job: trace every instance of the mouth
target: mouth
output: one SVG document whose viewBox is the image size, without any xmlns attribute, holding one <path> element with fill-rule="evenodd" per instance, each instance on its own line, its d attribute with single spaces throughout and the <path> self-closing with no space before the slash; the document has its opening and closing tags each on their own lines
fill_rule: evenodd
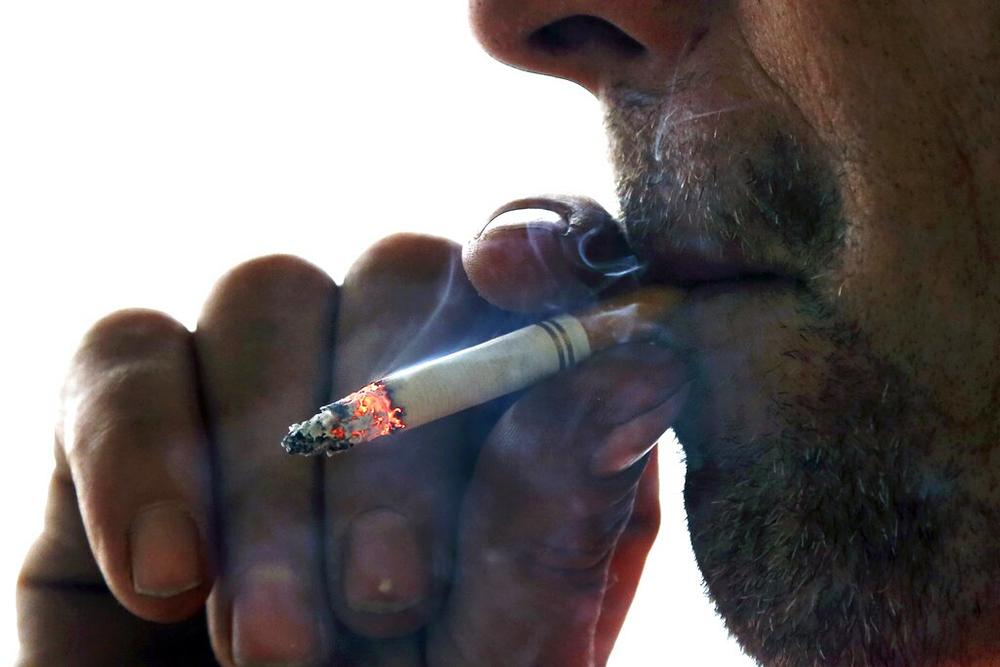
<svg viewBox="0 0 1000 667">
<path fill-rule="evenodd" d="M 684 306 L 667 325 L 667 334 L 687 361 L 694 386 L 674 428 L 685 455 L 689 512 L 697 509 L 698 498 L 711 498 L 724 470 L 742 465 L 738 443 L 730 442 L 719 434 L 729 416 L 748 412 L 747 404 L 759 400 L 753 389 L 733 390 L 734 378 L 740 373 L 741 355 L 748 350 L 768 348 L 767 337 L 773 332 L 754 317 L 717 317 L 716 313 L 753 312 L 755 316 L 767 317 L 756 307 L 765 308 L 769 300 L 760 298 L 765 294 L 794 293 L 806 289 L 805 277 L 784 267 L 749 261 L 736 243 L 725 247 L 692 244 L 660 246 L 642 258 L 646 267 L 642 283 L 682 286 L 689 291 Z"/>
<path fill-rule="evenodd" d="M 750 259 L 738 239 L 724 242 L 710 241 L 695 236 L 687 238 L 672 234 L 668 242 L 654 243 L 652 248 L 637 253 L 645 269 L 643 281 L 658 284 L 666 284 L 695 289 L 707 284 L 726 282 L 736 283 L 751 280 L 763 280 L 778 279 L 799 282 L 801 277 L 784 266 Z"/>
</svg>

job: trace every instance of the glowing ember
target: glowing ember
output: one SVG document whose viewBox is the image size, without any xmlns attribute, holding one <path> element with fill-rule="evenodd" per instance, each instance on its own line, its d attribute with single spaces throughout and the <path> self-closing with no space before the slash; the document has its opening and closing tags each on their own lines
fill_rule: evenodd
<svg viewBox="0 0 1000 667">
<path fill-rule="evenodd" d="M 353 444 L 383 436 L 407 426 L 400 417 L 402 409 L 394 406 L 391 398 L 383 383 L 379 381 L 368 385 L 334 404 L 346 403 L 351 415 L 345 422 L 350 429 L 350 439 Z M 331 437 L 342 439 L 345 429 L 339 425 L 329 433 Z"/>
<path fill-rule="evenodd" d="M 319 413 L 307 421 L 291 426 L 281 445 L 290 453 L 313 455 L 324 451 L 329 455 L 352 447 L 357 444 L 387 435 L 406 426 L 402 418 L 403 409 L 394 405 L 390 394 L 383 382 L 377 381 L 331 404 L 322 407 Z"/>
</svg>

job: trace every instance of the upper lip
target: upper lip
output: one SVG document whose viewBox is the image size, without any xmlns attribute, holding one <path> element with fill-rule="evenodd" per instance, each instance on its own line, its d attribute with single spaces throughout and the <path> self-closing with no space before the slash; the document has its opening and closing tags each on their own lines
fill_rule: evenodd
<svg viewBox="0 0 1000 667">
<path fill-rule="evenodd" d="M 508 203 L 490 217 L 493 222 L 502 214 L 517 210 L 542 209 L 556 213 L 563 221 L 562 236 L 564 256 L 579 270 L 579 278 L 593 287 L 593 283 L 605 286 L 625 277 L 639 278 L 641 282 L 665 283 L 685 287 L 692 287 L 698 284 L 754 278 L 778 278 L 798 280 L 788 269 L 751 261 L 737 239 L 726 242 L 701 243 L 698 234 L 689 229 L 674 229 L 657 238 L 643 239 L 639 248 L 629 242 L 628 222 L 616 223 L 607 211 L 594 201 L 580 197 L 546 196 L 527 198 Z M 574 220 L 589 219 L 591 224 L 575 225 Z"/>
</svg>

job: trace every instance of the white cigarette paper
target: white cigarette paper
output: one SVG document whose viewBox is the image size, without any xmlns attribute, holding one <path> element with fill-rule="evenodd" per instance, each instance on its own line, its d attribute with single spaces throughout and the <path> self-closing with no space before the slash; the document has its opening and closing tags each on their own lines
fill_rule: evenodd
<svg viewBox="0 0 1000 667">
<path fill-rule="evenodd" d="M 518 330 L 438 359 L 393 373 L 382 379 L 395 404 L 405 406 L 406 427 L 417 427 L 527 387 L 589 357 L 591 350 L 587 335 L 579 320 L 570 315 L 563 315 Z"/>
<path fill-rule="evenodd" d="M 602 304 L 578 316 L 564 314 L 517 330 L 466 349 L 397 371 L 331 404 L 324 406 L 311 419 L 291 426 L 281 443 L 287 452 L 306 455 L 337 452 L 405 428 L 415 428 L 522 389 L 585 360 L 593 353 L 616 344 L 648 336 L 658 328 L 658 322 L 683 298 L 683 292 L 670 288 L 647 288 Z"/>
</svg>

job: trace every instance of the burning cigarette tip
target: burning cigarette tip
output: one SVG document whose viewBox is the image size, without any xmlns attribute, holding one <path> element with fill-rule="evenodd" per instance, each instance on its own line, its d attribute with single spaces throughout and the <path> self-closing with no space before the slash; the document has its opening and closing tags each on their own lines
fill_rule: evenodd
<svg viewBox="0 0 1000 667">
<path fill-rule="evenodd" d="M 289 427 L 289 432 L 282 440 L 282 446 L 289 454 L 312 455 L 323 453 L 330 455 L 404 428 L 403 409 L 393 403 L 391 393 L 382 381 L 376 381 L 331 404 L 322 406 L 317 414 L 308 420 Z"/>
<path fill-rule="evenodd" d="M 683 291 L 671 288 L 644 288 L 606 301 L 577 315 L 565 314 L 516 330 L 468 348 L 397 371 L 325 407 L 308 420 L 291 426 L 281 444 L 288 453 L 306 455 L 333 454 L 406 428 L 413 429 L 524 388 L 581 362 L 593 353 L 627 341 L 650 338 L 661 330 L 660 323 L 683 298 Z"/>
</svg>

